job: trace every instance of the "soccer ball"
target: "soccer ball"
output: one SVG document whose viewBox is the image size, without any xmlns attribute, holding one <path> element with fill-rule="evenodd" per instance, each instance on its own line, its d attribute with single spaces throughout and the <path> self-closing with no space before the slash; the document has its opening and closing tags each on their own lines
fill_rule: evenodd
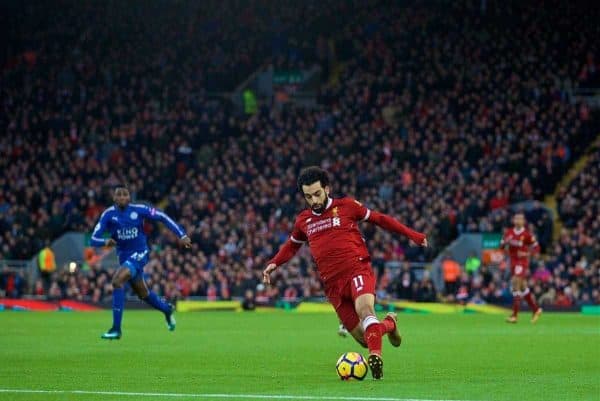
<svg viewBox="0 0 600 401">
<path fill-rule="evenodd" d="M 336 364 L 336 369 L 337 373 L 342 380 L 352 380 L 350 379 L 362 380 L 366 377 L 368 370 L 367 364 L 365 360 L 362 355 L 356 352 L 347 352 L 342 355 L 338 360 Z"/>
</svg>

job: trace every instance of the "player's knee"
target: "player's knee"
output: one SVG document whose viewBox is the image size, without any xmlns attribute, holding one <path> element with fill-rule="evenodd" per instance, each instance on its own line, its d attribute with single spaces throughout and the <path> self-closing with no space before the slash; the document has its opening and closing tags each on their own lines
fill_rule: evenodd
<svg viewBox="0 0 600 401">
<path fill-rule="evenodd" d="M 355 338 L 355 339 L 359 345 L 360 344 L 363 348 L 368 348 L 368 347 L 364 339 L 365 338 L 358 339 L 360 338 Z"/>
<path fill-rule="evenodd" d="M 112 280 L 112 284 L 113 288 L 121 288 L 123 287 L 123 283 L 119 278 L 115 276 Z"/>
</svg>

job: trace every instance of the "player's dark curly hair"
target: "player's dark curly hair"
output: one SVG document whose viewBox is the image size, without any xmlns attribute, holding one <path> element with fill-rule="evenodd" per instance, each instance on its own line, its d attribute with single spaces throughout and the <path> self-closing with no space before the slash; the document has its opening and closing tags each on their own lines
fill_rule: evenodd
<svg viewBox="0 0 600 401">
<path fill-rule="evenodd" d="M 302 187 L 304 185 L 310 185 L 318 181 L 321 183 L 322 187 L 329 185 L 329 180 L 328 173 L 324 170 L 317 166 L 310 166 L 301 170 L 297 181 L 298 188 L 300 192 L 303 192 Z"/>
<path fill-rule="evenodd" d="M 120 182 L 116 184 L 115 184 L 110 187 L 111 191 L 112 192 L 117 191 L 115 190 L 119 189 L 123 188 L 128 190 L 129 192 L 129 185 L 125 182 Z"/>
</svg>

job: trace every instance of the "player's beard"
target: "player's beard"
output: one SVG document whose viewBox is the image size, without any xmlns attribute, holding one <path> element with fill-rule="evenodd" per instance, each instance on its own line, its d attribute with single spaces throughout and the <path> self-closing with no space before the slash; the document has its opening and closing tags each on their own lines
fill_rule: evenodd
<svg viewBox="0 0 600 401">
<path fill-rule="evenodd" d="M 325 210 L 325 200 L 323 203 L 313 204 L 311 207 L 311 208 L 315 213 L 320 214 Z"/>
</svg>

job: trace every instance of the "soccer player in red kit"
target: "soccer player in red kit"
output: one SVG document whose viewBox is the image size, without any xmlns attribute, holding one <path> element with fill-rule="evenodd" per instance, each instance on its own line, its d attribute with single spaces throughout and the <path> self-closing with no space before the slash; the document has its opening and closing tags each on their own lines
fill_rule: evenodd
<svg viewBox="0 0 600 401">
<path fill-rule="evenodd" d="M 406 236 L 418 245 L 427 246 L 426 236 L 409 228 L 387 215 L 368 209 L 356 200 L 347 197 L 336 199 L 331 198 L 327 172 L 318 167 L 313 166 L 301 170 L 298 180 L 298 186 L 309 206 L 297 216 L 292 233 L 263 272 L 263 279 L 266 284 L 270 284 L 270 274 L 279 266 L 291 259 L 304 243 L 308 244 L 324 286 L 326 295 L 341 321 L 355 339 L 364 347 L 368 347 L 370 355 L 367 360 L 374 379 L 383 378 L 382 338 L 386 333 L 391 344 L 397 348 L 402 341 L 397 326 L 396 314 L 390 312 L 382 322 L 378 320 L 374 311 L 376 280 L 372 270 L 369 253 L 358 226 L 359 222 L 368 221 L 392 232 Z"/>
<path fill-rule="evenodd" d="M 527 285 L 527 278 L 529 274 L 529 257 L 531 252 L 539 252 L 539 245 L 534 235 L 524 227 L 526 222 L 523 212 L 518 212 L 513 217 L 513 221 L 514 227 L 509 229 L 504 233 L 500 246 L 503 249 L 508 246 L 512 278 L 511 283 L 513 294 L 513 314 L 505 320 L 510 323 L 517 323 L 517 320 L 521 299 L 524 298 L 533 312 L 532 323 L 536 322 L 542 313 L 542 309 L 536 303 L 530 290 Z"/>
</svg>

